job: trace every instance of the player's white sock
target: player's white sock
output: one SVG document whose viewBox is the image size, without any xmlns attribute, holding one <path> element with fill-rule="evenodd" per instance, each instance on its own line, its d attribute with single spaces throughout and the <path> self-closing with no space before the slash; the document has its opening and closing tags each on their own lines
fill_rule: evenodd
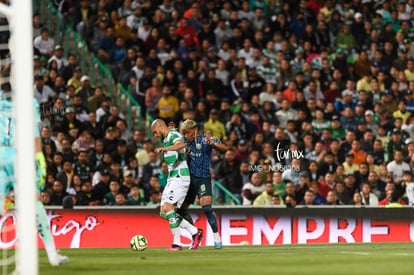
<svg viewBox="0 0 414 275">
<path fill-rule="evenodd" d="M 181 239 L 180 232 L 179 228 L 176 228 L 172 229 L 171 227 L 171 231 L 173 235 L 173 244 L 179 245 L 179 246 L 183 245 L 181 243 Z"/>
<path fill-rule="evenodd" d="M 192 236 L 196 234 L 197 234 L 198 230 L 194 225 L 190 224 L 187 220 L 183 219 L 182 220 L 180 224 L 180 227 L 188 231 L 189 231 Z"/>
<path fill-rule="evenodd" d="M 49 259 L 53 259 L 57 258 L 58 253 L 57 252 L 54 242 L 45 242 L 44 245 L 45 245 L 45 249 Z"/>
<path fill-rule="evenodd" d="M 221 238 L 218 232 L 217 232 L 213 234 L 214 240 L 214 242 L 218 243 L 221 242 Z"/>
</svg>

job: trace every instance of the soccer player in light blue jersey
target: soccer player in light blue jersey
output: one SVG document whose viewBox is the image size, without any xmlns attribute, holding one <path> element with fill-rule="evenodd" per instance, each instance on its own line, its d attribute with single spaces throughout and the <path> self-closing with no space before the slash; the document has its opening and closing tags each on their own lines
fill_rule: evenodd
<svg viewBox="0 0 414 275">
<path fill-rule="evenodd" d="M 14 174 L 14 163 L 15 153 L 14 140 L 15 122 L 12 111 L 13 103 L 7 98 L 6 93 L 0 91 L 0 209 L 4 210 L 5 196 L 14 186 L 15 181 Z M 58 254 L 55 245 L 53 237 L 50 230 L 49 220 L 42 202 L 38 199 L 41 197 L 37 194 L 36 212 L 38 232 L 44 243 L 49 261 L 52 266 L 57 266 L 68 262 L 68 257 Z M 40 120 L 39 106 L 36 99 L 33 99 L 35 111 L 34 115 L 35 123 L 35 146 L 37 171 L 36 180 L 38 191 L 44 187 L 46 175 L 46 161 L 42 152 L 40 134 L 39 132 Z"/>
<path fill-rule="evenodd" d="M 181 126 L 181 130 L 185 138 L 186 144 L 189 151 L 189 164 L 191 180 L 191 186 L 184 205 L 179 212 L 184 211 L 183 216 L 187 216 L 186 209 L 188 206 L 194 202 L 196 194 L 198 195 L 202 209 L 205 214 L 214 234 L 214 245 L 217 250 L 222 247 L 221 237 L 218 231 L 217 218 L 211 206 L 212 202 L 212 191 L 210 166 L 212 149 L 215 149 L 222 152 L 227 151 L 227 146 L 223 144 L 217 139 L 213 137 L 209 137 L 197 132 L 197 125 L 195 121 L 187 119 Z"/>
</svg>

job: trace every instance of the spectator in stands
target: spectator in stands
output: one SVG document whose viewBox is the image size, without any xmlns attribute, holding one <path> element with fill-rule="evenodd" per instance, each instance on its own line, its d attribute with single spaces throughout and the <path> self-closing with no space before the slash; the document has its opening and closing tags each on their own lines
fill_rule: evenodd
<svg viewBox="0 0 414 275">
<path fill-rule="evenodd" d="M 57 70 L 61 70 L 64 66 L 68 66 L 69 65 L 68 61 L 63 55 L 63 47 L 60 45 L 56 45 L 54 48 L 54 53 L 48 61 L 48 65 L 49 64 L 53 61 L 56 61 L 57 63 Z"/>
<path fill-rule="evenodd" d="M 394 154 L 394 160 L 388 163 L 387 168 L 387 170 L 391 173 L 392 173 L 393 178 L 396 182 L 402 180 L 403 172 L 406 171 L 411 171 L 410 167 L 407 163 L 403 161 L 403 152 L 397 149 Z"/>
<path fill-rule="evenodd" d="M 284 202 L 287 208 L 292 208 L 296 207 L 297 201 L 295 197 L 291 195 L 287 195 Z"/>
<path fill-rule="evenodd" d="M 90 181 L 85 181 L 87 182 L 82 183 L 80 191 L 76 193 L 75 197 L 76 199 L 76 205 L 79 205 L 86 206 L 90 204 L 92 197 L 92 185 Z"/>
<path fill-rule="evenodd" d="M 158 180 L 158 176 L 161 172 L 161 161 L 158 157 L 158 156 L 159 155 L 154 152 L 150 152 L 148 157 L 148 161 L 143 167 L 143 172 L 142 181 L 145 182 L 149 182 L 151 178 L 151 177 L 156 176 Z"/>
<path fill-rule="evenodd" d="M 42 191 L 40 194 L 40 198 L 41 202 L 45 205 L 50 205 L 50 194 L 46 191 Z"/>
<path fill-rule="evenodd" d="M 33 39 L 41 35 L 42 28 L 41 17 L 39 13 L 35 13 L 33 16 Z"/>
<path fill-rule="evenodd" d="M 77 94 L 73 96 L 71 102 L 73 107 L 75 111 L 75 117 L 80 121 L 83 123 L 87 121 L 88 121 L 89 117 L 88 112 L 86 108 L 83 104 L 81 96 L 78 94 Z"/>
<path fill-rule="evenodd" d="M 76 129 L 80 131 L 83 131 L 84 127 L 82 123 L 75 117 L 75 109 L 72 107 L 67 107 L 65 111 L 65 117 L 63 121 L 62 122 L 61 129 L 64 133 L 68 133 L 70 129 Z"/>
<path fill-rule="evenodd" d="M 254 198 L 253 205 L 256 206 L 271 205 L 272 197 L 274 194 L 274 187 L 272 182 L 266 182 L 264 191 L 258 196 L 257 196 L 255 200 Z"/>
<path fill-rule="evenodd" d="M 229 149 L 225 154 L 223 159 L 217 164 L 215 174 L 215 180 L 219 181 L 222 185 L 228 189 L 234 195 L 240 199 L 240 194 L 242 190 L 242 183 L 240 173 L 240 164 L 235 158 L 235 152 L 233 149 Z M 221 194 L 220 198 L 223 202 L 224 199 L 223 194 Z"/>
<path fill-rule="evenodd" d="M 141 206 L 145 204 L 145 202 L 142 196 L 141 195 L 141 191 L 138 186 L 132 186 L 128 195 L 128 199 L 126 202 L 127 205 L 141 205 Z"/>
<path fill-rule="evenodd" d="M 299 173 L 301 165 L 300 159 L 294 158 L 293 157 L 291 164 L 290 163 L 290 168 L 285 170 L 282 174 L 282 178 L 284 182 L 290 182 L 294 183 L 295 187 L 299 187 L 300 185 L 300 173 Z"/>
<path fill-rule="evenodd" d="M 334 176 L 332 172 L 327 172 L 323 181 L 322 180 L 319 186 L 319 194 L 324 197 L 326 198 L 329 192 L 329 191 L 333 191 L 335 190 L 335 186 L 336 184 L 334 180 Z"/>
<path fill-rule="evenodd" d="M 152 192 L 151 190 L 149 202 L 148 201 L 147 206 L 158 206 L 160 204 L 161 200 L 161 192 L 153 190 Z"/>
<path fill-rule="evenodd" d="M 135 156 L 138 162 L 139 167 L 143 167 L 145 165 L 149 162 L 149 153 L 152 152 L 153 148 L 153 146 L 150 139 L 145 139 L 142 146 L 143 146 L 142 150 L 137 150 L 137 152 Z"/>
<path fill-rule="evenodd" d="M 75 152 L 79 152 L 84 151 L 86 152 L 90 150 L 88 149 L 93 149 L 95 145 L 95 141 L 92 135 L 87 129 L 80 134 L 79 138 L 75 140 L 72 146 L 72 150 Z"/>
<path fill-rule="evenodd" d="M 375 171 L 370 171 L 368 177 L 368 183 L 369 183 L 371 187 L 371 191 L 380 199 L 384 198 L 385 196 L 385 182 L 380 179 L 378 175 Z"/>
<path fill-rule="evenodd" d="M 398 193 L 399 192 L 394 191 L 391 195 L 391 200 L 389 204 L 384 207 L 389 208 L 400 208 L 404 207 L 405 204 L 401 203 L 403 202 L 400 197 Z"/>
<path fill-rule="evenodd" d="M 378 199 L 376 195 L 375 197 L 375 194 L 371 192 L 371 187 L 369 183 L 363 183 L 361 187 L 361 191 L 362 190 L 360 193 L 362 198 L 362 203 L 365 205 L 378 205 Z"/>
<path fill-rule="evenodd" d="M 104 195 L 103 202 L 105 205 L 115 205 L 115 198 L 120 191 L 120 186 L 119 182 L 115 180 L 111 180 L 109 185 L 109 189 L 110 191 Z"/>
<path fill-rule="evenodd" d="M 116 128 L 119 129 L 120 135 L 120 139 L 125 141 L 126 142 L 130 141 L 132 139 L 132 135 L 129 130 L 128 130 L 126 126 L 126 122 L 125 121 L 121 119 L 116 122 Z"/>
<path fill-rule="evenodd" d="M 236 153 L 236 160 L 240 162 L 242 162 L 248 160 L 249 156 L 250 153 L 248 149 L 249 149 L 248 144 L 246 140 L 243 139 L 238 142 Z"/>
<path fill-rule="evenodd" d="M 162 96 L 160 97 L 155 105 L 153 110 L 157 110 L 158 112 L 158 116 L 168 122 L 172 120 L 173 116 L 179 109 L 178 103 L 178 99 L 175 96 L 171 95 L 171 92 L 170 87 L 166 86 L 165 85 L 162 89 Z"/>
<path fill-rule="evenodd" d="M 75 67 L 73 70 L 73 74 L 71 78 L 67 81 L 67 86 L 71 86 L 76 90 L 81 86 L 81 82 L 82 72 L 80 68 L 81 67 Z"/>
<path fill-rule="evenodd" d="M 122 170 L 125 170 L 128 164 L 127 162 L 131 157 L 127 151 L 127 142 L 123 139 L 119 139 L 117 143 L 117 150 L 113 152 L 111 156 L 113 160 L 119 160 L 121 167 Z"/>
<path fill-rule="evenodd" d="M 85 75 L 83 75 L 80 79 L 80 88 L 79 86 L 76 90 L 76 94 L 80 96 L 82 98 L 83 106 L 87 107 L 88 103 L 88 98 L 89 98 L 94 95 L 94 92 L 95 88 L 91 85 L 89 76 Z"/>
<path fill-rule="evenodd" d="M 288 99 L 283 99 L 281 103 L 281 109 L 275 113 L 276 116 L 279 122 L 279 127 L 284 128 L 286 128 L 287 122 L 296 118 L 297 116 L 297 112 L 291 108 L 290 104 Z"/>
<path fill-rule="evenodd" d="M 367 163 L 363 162 L 364 163 L 360 163 L 359 166 L 358 171 L 356 171 L 353 173 L 355 180 L 355 185 L 358 189 L 360 187 L 362 183 L 364 183 L 368 182 L 369 172 L 368 166 Z"/>
<path fill-rule="evenodd" d="M 113 27 L 107 26 L 105 36 L 103 37 L 99 40 L 97 50 L 98 56 L 103 63 L 108 63 L 110 59 L 110 55 L 114 48 L 115 48 L 115 44 L 114 31 Z"/>
<path fill-rule="evenodd" d="M 68 185 L 72 182 L 72 179 L 74 175 L 73 164 L 70 160 L 65 160 L 63 163 L 63 169 L 61 172 L 57 173 L 56 180 L 57 180 L 63 185 L 63 189 L 66 190 Z"/>
<path fill-rule="evenodd" d="M 204 125 L 204 131 L 206 132 L 209 130 L 213 131 L 212 132 L 212 136 L 213 136 L 218 139 L 221 139 L 226 136 L 226 131 L 224 127 L 223 123 L 218 120 L 218 110 L 216 109 L 212 109 L 210 112 L 209 119 Z M 236 119 L 237 118 L 233 119 L 236 120 Z"/>
<path fill-rule="evenodd" d="M 412 174 L 408 172 L 405 172 L 403 175 L 404 182 L 406 187 L 406 195 L 408 200 L 408 204 L 411 206 L 414 205 L 414 183 L 412 180 Z"/>
<path fill-rule="evenodd" d="M 243 200 L 243 205 L 252 205 L 253 201 L 265 190 L 265 186 L 262 182 L 261 177 L 259 173 L 253 173 L 251 177 L 250 183 L 245 184 L 243 187 L 243 196 L 242 194 Z"/>
<path fill-rule="evenodd" d="M 337 198 L 337 196 L 335 192 L 336 191 L 329 191 L 327 195 L 327 205 L 332 205 L 337 206 L 335 205 L 340 205 L 341 203 Z"/>
<path fill-rule="evenodd" d="M 49 31 L 46 27 L 41 30 L 41 34 L 34 39 L 34 44 L 35 50 L 37 50 L 39 55 L 44 56 L 48 58 L 52 56 L 53 55 L 54 45 L 54 39 L 49 36 Z"/>
<path fill-rule="evenodd" d="M 129 141 L 128 139 L 127 150 L 131 155 L 135 156 L 139 151 L 143 150 L 143 147 L 144 135 L 143 131 L 137 130 L 137 132 L 136 130 Z"/>
<path fill-rule="evenodd" d="M 55 181 L 53 184 L 52 191 L 50 194 L 50 205 L 62 206 L 63 198 L 67 196 L 68 195 L 65 189 L 63 189 L 63 186 L 61 182 L 59 181 Z"/>
<path fill-rule="evenodd" d="M 56 96 L 56 94 L 49 86 L 44 84 L 44 80 L 43 76 L 35 76 L 34 94 L 36 98 L 40 105 L 40 103 L 48 102 L 49 101 Z"/>
<path fill-rule="evenodd" d="M 65 83 L 67 83 L 69 79 L 73 76 L 73 73 L 75 69 L 78 66 L 76 56 L 72 55 L 69 55 L 66 66 L 63 62 L 63 65 L 59 71 L 59 75 L 63 78 Z"/>
</svg>

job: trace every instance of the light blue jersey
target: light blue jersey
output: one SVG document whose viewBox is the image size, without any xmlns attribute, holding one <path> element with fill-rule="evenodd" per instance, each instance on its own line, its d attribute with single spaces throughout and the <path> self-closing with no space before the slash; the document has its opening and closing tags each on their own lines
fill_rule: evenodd
<svg viewBox="0 0 414 275">
<path fill-rule="evenodd" d="M 0 90 L 0 196 L 4 196 L 14 185 L 15 178 L 14 177 L 14 169 L 15 149 L 14 145 L 15 129 L 15 121 L 13 115 L 13 102 L 3 97 L 3 94 Z M 39 127 L 41 122 L 38 103 L 36 99 L 33 99 L 34 107 L 35 137 L 40 137 L 40 131 Z M 41 175 L 38 173 L 37 178 L 37 182 Z"/>
<path fill-rule="evenodd" d="M 14 143 L 15 127 L 15 121 L 13 117 L 13 108 L 12 101 L 3 98 L 1 90 L 0 93 L 0 147 L 13 147 Z M 40 130 L 39 128 L 41 121 L 39 110 L 39 105 L 36 99 L 33 99 L 34 109 L 35 136 L 36 137 L 40 137 Z"/>
</svg>

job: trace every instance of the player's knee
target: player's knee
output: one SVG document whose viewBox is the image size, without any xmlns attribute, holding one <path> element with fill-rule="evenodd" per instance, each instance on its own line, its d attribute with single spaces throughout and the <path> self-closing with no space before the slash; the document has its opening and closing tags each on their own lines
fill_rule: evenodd
<svg viewBox="0 0 414 275">
<path fill-rule="evenodd" d="M 167 213 L 168 213 L 174 210 L 174 205 L 167 203 L 165 203 L 165 204 L 161 206 L 161 212 L 166 214 Z"/>
<path fill-rule="evenodd" d="M 166 210 L 163 204 L 160 208 L 160 214 L 165 214 L 166 212 Z"/>
<path fill-rule="evenodd" d="M 200 202 L 201 206 L 208 205 L 210 205 L 211 207 L 212 201 L 212 197 L 210 196 L 204 196 L 200 198 Z"/>
</svg>

